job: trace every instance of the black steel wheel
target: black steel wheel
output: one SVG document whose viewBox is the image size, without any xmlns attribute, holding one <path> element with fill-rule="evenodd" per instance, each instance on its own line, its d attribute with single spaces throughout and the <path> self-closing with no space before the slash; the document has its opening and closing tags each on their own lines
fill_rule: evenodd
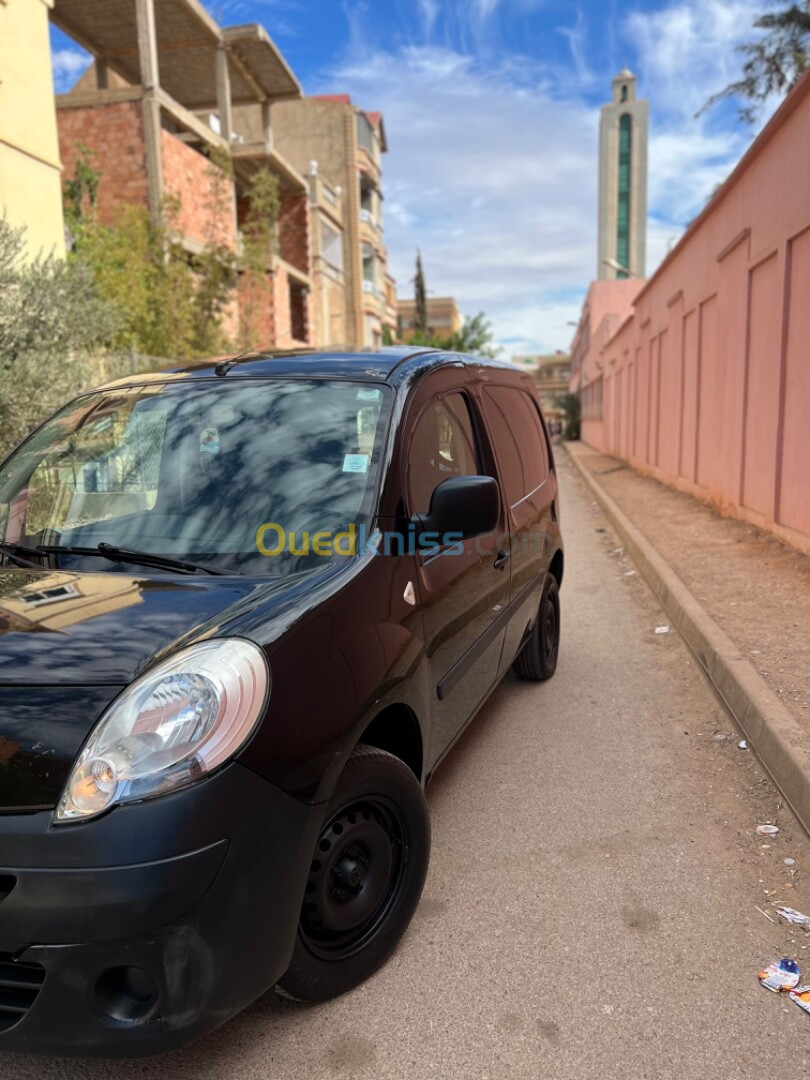
<svg viewBox="0 0 810 1080">
<path fill-rule="evenodd" d="M 302 906 L 292 963 L 276 988 L 285 996 L 302 1001 L 321 1001 L 338 995 L 364 981 L 386 961 L 404 933 L 419 902 L 428 866 L 430 845 L 429 821 L 422 788 L 411 770 L 394 756 L 372 747 L 360 746 L 351 755 L 329 806 L 314 851 Z"/>
<path fill-rule="evenodd" d="M 522 679 L 540 681 L 550 678 L 555 672 L 558 658 L 560 638 L 560 611 L 559 588 L 555 576 L 548 574 L 541 598 L 538 616 L 528 638 L 513 664 L 513 670 Z"/>
</svg>

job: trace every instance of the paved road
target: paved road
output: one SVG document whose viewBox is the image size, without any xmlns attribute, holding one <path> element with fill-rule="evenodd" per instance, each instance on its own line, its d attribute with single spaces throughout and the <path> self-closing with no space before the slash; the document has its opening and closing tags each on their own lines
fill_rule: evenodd
<svg viewBox="0 0 810 1080">
<path fill-rule="evenodd" d="M 660 1078 L 801 1076 L 810 1066 L 810 1016 L 757 986 L 757 968 L 788 951 L 805 960 L 810 982 L 810 947 L 754 910 L 776 896 L 810 912 L 810 889 L 802 882 L 810 848 L 749 753 L 714 735 L 733 729 L 677 636 L 653 634 L 666 619 L 622 555 L 599 513 L 566 465 L 561 467 L 568 564 L 563 593 L 565 639 L 557 676 L 544 687 L 509 681 L 497 692 L 436 779 L 429 794 L 434 826 L 434 857 L 423 902 L 405 942 L 387 968 L 368 984 L 331 1005 L 303 1009 L 268 997 L 197 1046 L 162 1059 L 123 1064 L 48 1062 L 17 1058 L 0 1061 L 3 1080 L 130 1080 L 171 1076 L 173 1080 L 324 1080 L 331 1077 L 520 1080 L 524 1078 Z M 754 825 L 772 818 L 783 828 L 777 841 L 766 848 Z M 792 875 L 782 862 L 788 856 L 797 860 Z"/>
</svg>

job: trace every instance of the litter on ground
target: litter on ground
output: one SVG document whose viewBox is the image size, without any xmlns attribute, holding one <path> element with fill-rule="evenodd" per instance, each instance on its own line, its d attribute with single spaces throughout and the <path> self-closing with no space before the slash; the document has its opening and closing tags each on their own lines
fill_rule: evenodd
<svg viewBox="0 0 810 1080">
<path fill-rule="evenodd" d="M 779 960 L 758 973 L 758 978 L 764 987 L 775 993 L 795 988 L 799 982 L 800 974 L 797 962 L 787 957 Z"/>
<path fill-rule="evenodd" d="M 790 924 L 800 926 L 806 931 L 810 932 L 810 917 L 802 913 L 791 907 L 783 905 L 774 905 L 775 911 L 778 916 Z"/>
</svg>

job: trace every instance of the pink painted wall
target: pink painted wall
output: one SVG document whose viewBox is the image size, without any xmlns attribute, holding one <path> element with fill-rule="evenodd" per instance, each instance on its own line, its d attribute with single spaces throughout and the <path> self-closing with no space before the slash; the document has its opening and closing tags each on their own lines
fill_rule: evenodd
<svg viewBox="0 0 810 1080">
<path fill-rule="evenodd" d="M 772 530 L 804 550 L 810 551 L 810 178 L 810 74 L 801 81 L 741 161 L 722 189 L 635 297 L 631 315 L 606 342 L 593 335 L 577 369 L 580 393 L 602 378 L 602 417 L 583 420 L 583 440 L 721 508 Z"/>
</svg>

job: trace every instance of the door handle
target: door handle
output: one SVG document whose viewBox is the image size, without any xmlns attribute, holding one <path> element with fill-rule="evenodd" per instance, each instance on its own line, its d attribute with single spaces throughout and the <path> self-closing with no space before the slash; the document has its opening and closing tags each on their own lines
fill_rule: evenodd
<svg viewBox="0 0 810 1080">
<path fill-rule="evenodd" d="M 511 549 L 499 549 L 493 564 L 493 567 L 498 570 L 502 570 L 506 566 L 507 562 L 511 555 Z"/>
</svg>

